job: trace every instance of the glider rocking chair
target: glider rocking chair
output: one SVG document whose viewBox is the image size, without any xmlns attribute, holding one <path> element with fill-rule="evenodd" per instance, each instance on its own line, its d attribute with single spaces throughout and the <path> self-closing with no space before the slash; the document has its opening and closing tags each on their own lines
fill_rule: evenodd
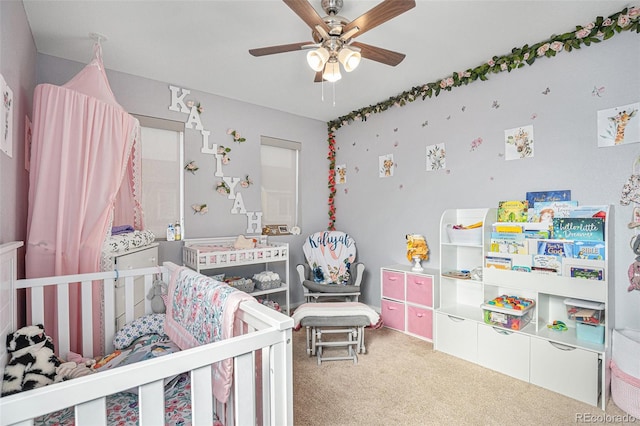
<svg viewBox="0 0 640 426">
<path fill-rule="evenodd" d="M 360 287 L 365 267 L 364 263 L 355 262 L 356 256 L 356 245 L 354 240 L 346 233 L 338 231 L 322 231 L 310 235 L 303 244 L 303 251 L 307 264 L 298 264 L 296 268 L 300 281 L 304 288 L 305 302 L 317 302 L 321 299 L 342 300 L 346 301 L 357 302 L 361 292 Z"/>
</svg>

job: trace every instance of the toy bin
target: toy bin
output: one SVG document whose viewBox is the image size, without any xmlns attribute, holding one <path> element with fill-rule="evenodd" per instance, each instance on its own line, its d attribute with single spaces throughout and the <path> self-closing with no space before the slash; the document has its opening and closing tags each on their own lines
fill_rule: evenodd
<svg viewBox="0 0 640 426">
<path fill-rule="evenodd" d="M 617 406 L 636 419 L 640 419 L 640 360 L 637 355 L 640 350 L 640 330 L 622 329 L 621 330 L 615 329 L 612 334 L 612 358 L 610 366 L 611 368 L 611 398 Z"/>
<path fill-rule="evenodd" d="M 603 303 L 571 298 L 564 299 L 564 304 L 566 305 L 567 315 L 569 319 L 584 323 L 596 325 L 603 324 L 604 322 L 604 314 L 605 304 Z"/>
<path fill-rule="evenodd" d="M 454 229 L 452 225 L 447 225 L 446 229 L 449 239 L 452 244 L 459 244 L 478 245 L 482 245 L 482 237 L 483 227 L 476 228 L 466 229 Z"/>
<path fill-rule="evenodd" d="M 604 344 L 605 329 L 604 325 L 593 324 L 580 322 L 576 322 L 576 333 L 577 339 L 597 344 Z"/>
<path fill-rule="evenodd" d="M 504 295 L 495 298 L 481 305 L 483 312 L 484 322 L 488 324 L 502 327 L 513 330 L 521 330 L 531 321 L 533 314 L 533 308 L 535 304 L 534 300 L 513 296 Z"/>
</svg>

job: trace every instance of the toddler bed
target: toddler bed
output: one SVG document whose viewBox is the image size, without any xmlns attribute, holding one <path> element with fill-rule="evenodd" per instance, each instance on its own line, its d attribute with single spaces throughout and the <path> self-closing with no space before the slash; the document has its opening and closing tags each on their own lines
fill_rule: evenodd
<svg viewBox="0 0 640 426">
<path fill-rule="evenodd" d="M 144 358 L 143 362 L 124 365 L 0 398 L 0 425 L 26 424 L 124 424 L 154 425 L 163 424 L 286 425 L 293 424 L 291 332 L 293 320 L 260 304 L 243 293 L 236 292 L 243 295 L 232 318 L 233 337 L 223 332 L 230 327 L 224 322 L 222 339 L 212 343 L 201 343 L 191 348 L 156 357 L 156 352 L 170 348 L 173 343 L 158 335 L 145 335 L 124 351 L 132 358 Z M 156 277 L 171 282 L 166 322 L 170 324 L 173 304 L 172 297 L 208 300 L 202 286 L 189 290 L 184 283 L 212 280 L 192 271 L 187 272 L 191 281 L 183 279 L 185 269 L 169 262 L 161 267 L 25 280 L 16 280 L 17 249 L 21 243 L 9 243 L 0 246 L 0 317 L 2 321 L 0 340 L 0 368 L 8 362 L 5 342 L 8 334 L 17 329 L 16 296 L 19 289 L 31 288 L 32 313 L 26 324 L 39 324 L 42 319 L 44 286 L 54 286 L 59 300 L 67 300 L 68 284 L 79 282 L 83 287 L 99 281 L 105 288 L 105 346 L 109 352 L 114 350 L 114 338 L 135 339 L 129 332 L 115 330 L 114 303 L 112 290 L 116 279 L 125 278 L 126 318 L 129 325 L 133 320 L 133 304 L 129 299 L 133 293 L 133 280 L 143 277 L 147 291 Z M 55 344 L 56 354 L 65 360 L 69 351 L 69 331 L 68 306 L 64 303 L 58 303 L 58 340 Z M 89 298 L 83 305 L 81 324 L 84 356 L 93 358 L 92 348 L 91 303 Z M 191 324 L 178 323 L 188 332 L 197 326 L 220 333 L 209 324 L 195 322 Z M 226 401 L 213 398 L 212 394 L 219 395 L 220 378 L 225 379 Z M 149 348 L 148 343 L 152 345 L 145 355 L 137 351 L 141 348 Z M 150 315 L 137 320 L 133 323 L 157 316 Z M 147 300 L 146 312 L 151 313 L 150 304 Z M 228 316 L 229 312 L 221 312 L 219 316 Z M 193 314 L 197 320 L 201 315 Z"/>
</svg>

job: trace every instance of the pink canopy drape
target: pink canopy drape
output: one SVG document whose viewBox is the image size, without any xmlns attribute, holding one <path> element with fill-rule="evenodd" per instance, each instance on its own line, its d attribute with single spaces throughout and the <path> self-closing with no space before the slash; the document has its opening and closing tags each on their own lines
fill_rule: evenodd
<svg viewBox="0 0 640 426">
<path fill-rule="evenodd" d="M 100 46 L 96 45 L 94 59 L 79 73 L 63 86 L 39 84 L 34 91 L 32 142 L 26 256 L 26 273 L 28 278 L 94 272 L 99 271 L 103 244 L 110 231 L 116 203 L 118 204 L 118 224 L 128 224 L 142 230 L 142 210 L 137 198 L 139 181 L 135 176 L 139 170 L 138 155 L 133 155 L 139 136 L 139 123 L 117 103 L 109 85 L 101 58 Z M 55 295 L 45 295 L 45 300 L 52 302 L 45 312 L 45 330 L 57 340 L 57 325 L 53 319 Z M 80 323 L 81 307 L 79 287 L 70 292 L 71 324 Z M 72 350 L 81 353 L 81 337 L 72 333 Z M 93 294 L 94 304 L 101 303 L 101 290 L 94 287 Z M 94 329 L 100 325 L 99 315 L 94 321 Z M 94 350 L 98 350 L 99 342 L 94 342 Z"/>
</svg>

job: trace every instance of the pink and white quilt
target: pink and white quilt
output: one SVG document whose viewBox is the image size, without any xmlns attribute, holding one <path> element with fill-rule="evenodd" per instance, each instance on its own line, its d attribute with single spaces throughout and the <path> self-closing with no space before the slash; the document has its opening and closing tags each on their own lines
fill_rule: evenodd
<svg viewBox="0 0 640 426">
<path fill-rule="evenodd" d="M 169 301 L 166 312 L 165 325 L 165 334 L 183 350 L 233 337 L 233 332 L 235 315 L 240 303 L 246 300 L 255 300 L 253 297 L 226 284 L 183 267 L 178 269 L 172 273 L 169 285 L 168 296 Z M 217 400 L 224 403 L 228 398 L 232 381 L 233 365 L 233 359 L 227 359 L 216 364 L 214 369 L 214 386 L 213 393 Z"/>
</svg>

